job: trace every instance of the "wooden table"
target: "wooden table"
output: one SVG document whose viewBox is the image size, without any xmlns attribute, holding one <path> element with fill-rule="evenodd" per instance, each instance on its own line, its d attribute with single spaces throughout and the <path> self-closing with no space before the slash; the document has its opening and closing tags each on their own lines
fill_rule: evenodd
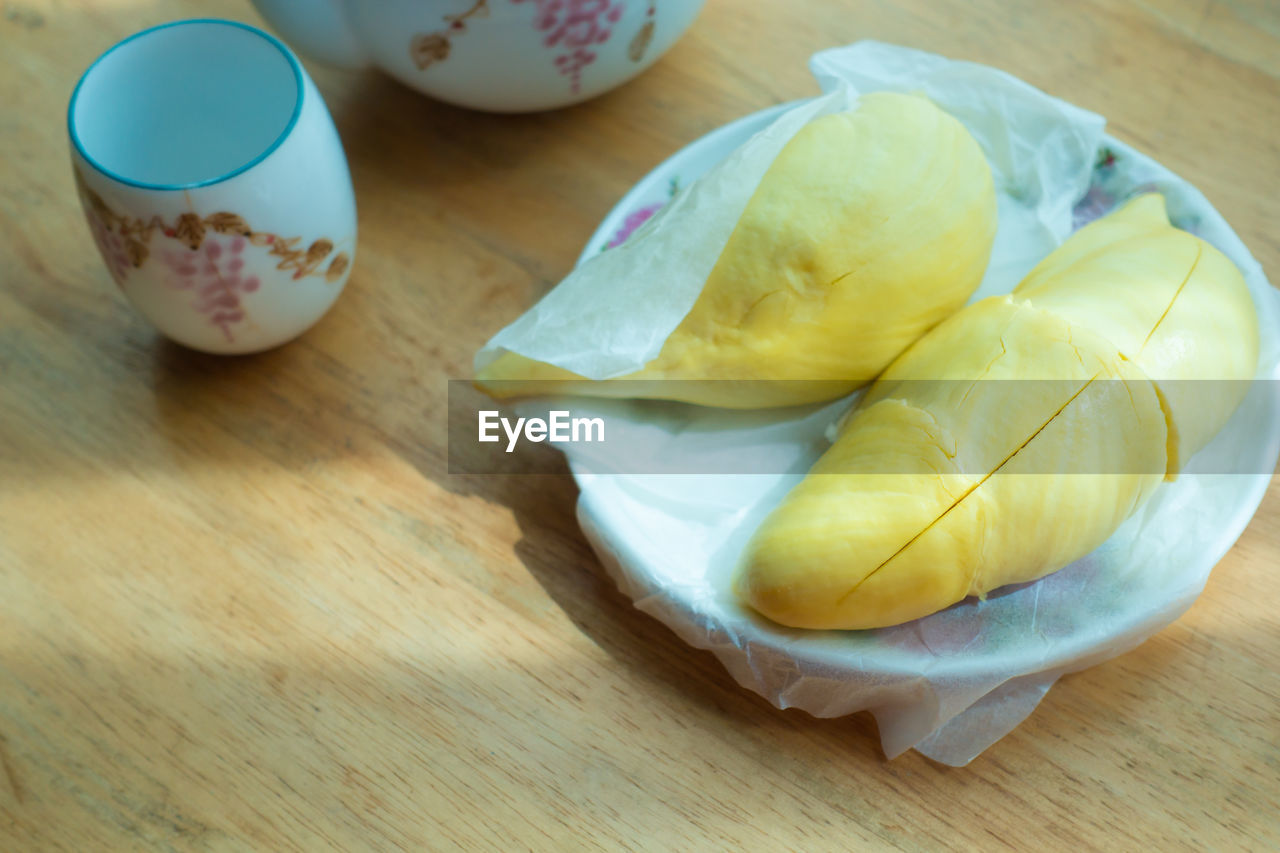
<svg viewBox="0 0 1280 853">
<path fill-rule="evenodd" d="M 82 68 L 117 39 L 156 21 L 212 13 L 258 21 L 250 6 L 178 0 L 3 0 L 0 12 L 0 849 L 251 849 L 474 848 L 817 849 L 976 847 L 1152 849 L 1273 847 L 1280 843 L 1280 634 L 1275 595 L 1280 549 L 1280 489 L 1274 489 L 1189 614 L 1134 652 L 1060 682 L 1023 726 L 964 769 L 940 767 L 912 752 L 886 763 L 869 715 L 829 721 L 777 710 L 735 684 L 710 654 L 690 650 L 612 589 L 574 523 L 575 486 L 567 475 L 457 478 L 446 473 L 444 408 L 448 378 L 467 377 L 473 350 L 563 276 L 598 220 L 636 179 L 679 146 L 742 114 L 816 91 L 804 63 L 813 50 L 870 36 L 999 66 L 1052 93 L 1109 116 L 1111 130 L 1202 187 L 1273 276 L 1280 274 L 1280 9 L 1263 0 L 1043 3 L 1021 0 L 711 1 L 692 32 L 640 80 L 587 104 L 541 116 L 487 116 L 433 103 L 382 77 L 312 68 L 346 142 L 362 214 L 360 257 L 346 293 L 323 323 L 283 350 L 233 360 L 197 355 L 160 340 L 112 288 L 76 206 L 62 121 L 67 97 Z"/>
</svg>

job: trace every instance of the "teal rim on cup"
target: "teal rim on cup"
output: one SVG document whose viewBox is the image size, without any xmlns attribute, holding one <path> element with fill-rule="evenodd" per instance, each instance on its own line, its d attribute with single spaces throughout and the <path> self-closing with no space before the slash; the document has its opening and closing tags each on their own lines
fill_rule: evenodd
<svg viewBox="0 0 1280 853">
<path fill-rule="evenodd" d="M 169 23 L 138 32 L 110 48 L 87 69 L 70 97 L 67 120 L 76 185 L 92 236 L 113 280 L 135 307 L 165 335 L 192 348 L 215 353 L 246 353 L 273 347 L 301 334 L 329 310 L 349 278 L 357 241 L 355 198 L 341 142 L 322 97 L 292 52 L 274 36 L 241 22 L 196 18 Z"/>
</svg>

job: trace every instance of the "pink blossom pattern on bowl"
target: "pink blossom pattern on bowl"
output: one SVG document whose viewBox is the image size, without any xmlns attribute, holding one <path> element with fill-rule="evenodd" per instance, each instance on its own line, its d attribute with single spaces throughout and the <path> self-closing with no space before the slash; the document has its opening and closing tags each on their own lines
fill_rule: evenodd
<svg viewBox="0 0 1280 853">
<path fill-rule="evenodd" d="M 653 214 L 665 206 L 665 202 L 655 202 L 640 208 L 628 214 L 620 228 L 606 245 L 605 249 L 614 248 L 621 245 L 642 225 L 651 218 Z"/>
<path fill-rule="evenodd" d="M 580 89 L 582 70 L 596 60 L 597 55 L 591 47 L 605 44 L 612 34 L 612 27 L 621 17 L 625 4 L 608 0 L 533 0 L 537 5 L 534 22 L 535 28 L 544 33 L 543 44 L 549 48 L 563 48 L 554 61 L 559 72 L 569 77 L 571 93 L 578 93 Z M 511 0 L 516 3 L 523 3 L 529 0 Z"/>
<path fill-rule="evenodd" d="M 513 4 L 535 3 L 534 28 L 541 33 L 543 46 L 558 51 L 553 61 L 560 74 L 568 77 L 570 92 L 577 95 L 581 89 L 583 71 L 597 59 L 596 48 L 608 42 L 625 10 L 627 0 L 508 0 Z M 474 0 L 472 6 L 462 13 L 442 15 L 444 27 L 433 32 L 414 35 L 410 41 L 409 52 L 416 66 L 422 70 L 449 57 L 454 39 L 466 33 L 471 19 L 489 17 L 489 0 Z M 627 55 L 632 62 L 640 63 L 647 51 L 655 30 L 656 0 L 647 0 L 646 19 L 628 43 Z"/>
<path fill-rule="evenodd" d="M 1121 155 L 1107 145 L 1098 150 L 1088 190 L 1073 208 L 1073 229 L 1078 229 L 1108 213 L 1134 196 L 1150 192 L 1162 192 L 1169 198 L 1169 189 L 1156 177 L 1135 182 L 1134 167 L 1128 163 L 1124 169 L 1117 168 Z M 1199 216 L 1180 217 L 1173 223 L 1178 227 L 1191 233 L 1197 233 L 1202 221 Z"/>
<path fill-rule="evenodd" d="M 1073 209 L 1073 229 L 1078 229 L 1109 212 L 1115 205 L 1115 197 L 1105 188 L 1101 179 L 1107 171 L 1111 170 L 1116 160 L 1116 155 L 1108 148 L 1101 148 L 1098 153 L 1088 191 L 1076 204 Z"/>
<path fill-rule="evenodd" d="M 660 201 L 649 203 L 628 213 L 625 217 L 621 225 L 607 243 L 601 247 L 600 251 L 611 249 L 623 244 L 656 213 L 670 202 L 679 191 L 679 176 L 672 176 L 668 183 L 666 198 Z"/>
</svg>

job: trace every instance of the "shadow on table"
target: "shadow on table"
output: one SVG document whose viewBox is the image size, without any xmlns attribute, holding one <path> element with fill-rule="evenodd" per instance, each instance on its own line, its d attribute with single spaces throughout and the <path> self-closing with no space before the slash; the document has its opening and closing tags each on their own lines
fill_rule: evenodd
<svg viewBox="0 0 1280 853">
<path fill-rule="evenodd" d="M 867 714 L 841 720 L 816 720 L 799 711 L 780 711 L 735 683 L 711 653 L 690 648 L 659 622 L 635 609 L 604 574 L 577 526 L 574 510 L 577 492 L 561 454 L 544 446 L 521 451 L 512 474 L 450 475 L 447 430 L 440 413 L 463 410 L 445 405 L 446 378 L 467 372 L 444 351 L 417 362 L 375 342 L 375 308 L 364 311 L 362 301 L 376 296 L 365 277 L 380 259 L 359 257 L 351 288 L 322 323 L 296 343 L 260 355 L 228 359 L 194 353 L 166 342 L 157 342 L 153 370 L 156 405 L 162 430 L 177 444 L 213 423 L 242 441 L 192 451 L 217 464 L 237 464 L 251 449 L 294 471 L 349 452 L 337 438 L 353 434 L 357 448 L 364 442 L 383 443 L 443 489 L 508 507 L 522 532 L 514 554 L 575 627 L 651 689 L 686 697 L 747 729 L 797 729 L 833 733 L 848 746 L 850 755 L 881 760 L 874 722 Z M 369 76 L 330 100 L 348 150 L 357 186 L 387 186 L 392 180 L 414 192 L 439 192 L 444 185 L 472 182 L 496 169 L 516 171 L 535 146 L 554 146 L 558 135 L 574 131 L 576 112 L 601 108 L 599 103 L 531 116 L 494 116 L 431 102 L 382 76 Z M 423 340 L 449 335 L 442 321 L 427 317 L 421 324 Z M 466 157 L 433 157 L 439 147 L 470 149 Z M 362 217 L 378 222 L 380 210 L 361 211 Z M 375 228 L 361 250 L 379 239 Z M 421 411 L 422 417 L 407 417 L 405 410 Z"/>
<path fill-rule="evenodd" d="M 576 523 L 575 508 L 578 490 L 560 456 L 561 474 L 456 476 L 440 482 L 448 489 L 482 497 L 510 508 L 523 535 L 513 548 L 518 559 L 578 630 L 633 674 L 644 688 L 681 696 L 714 712 L 736 726 L 759 732 L 803 731 L 840 742 L 848 760 L 883 762 L 874 719 L 865 713 L 839 719 L 817 719 L 799 710 L 778 710 L 756 694 L 738 685 L 711 652 L 690 647 L 659 621 L 635 609 L 604 572 Z"/>
</svg>

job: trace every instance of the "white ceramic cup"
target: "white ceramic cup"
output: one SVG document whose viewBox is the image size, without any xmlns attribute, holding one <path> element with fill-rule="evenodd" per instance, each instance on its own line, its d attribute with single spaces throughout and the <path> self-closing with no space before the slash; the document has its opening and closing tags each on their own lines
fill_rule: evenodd
<svg viewBox="0 0 1280 853">
<path fill-rule="evenodd" d="M 174 22 L 139 32 L 108 50 L 83 75 L 70 99 L 68 123 L 76 182 L 91 232 L 113 278 L 135 307 L 165 335 L 186 346 L 212 353 L 247 353 L 275 346 L 302 334 L 328 310 L 348 280 L 355 253 L 356 219 L 354 195 L 341 142 L 322 98 L 295 56 L 276 38 L 254 27 L 231 21 L 198 19 Z"/>
</svg>

